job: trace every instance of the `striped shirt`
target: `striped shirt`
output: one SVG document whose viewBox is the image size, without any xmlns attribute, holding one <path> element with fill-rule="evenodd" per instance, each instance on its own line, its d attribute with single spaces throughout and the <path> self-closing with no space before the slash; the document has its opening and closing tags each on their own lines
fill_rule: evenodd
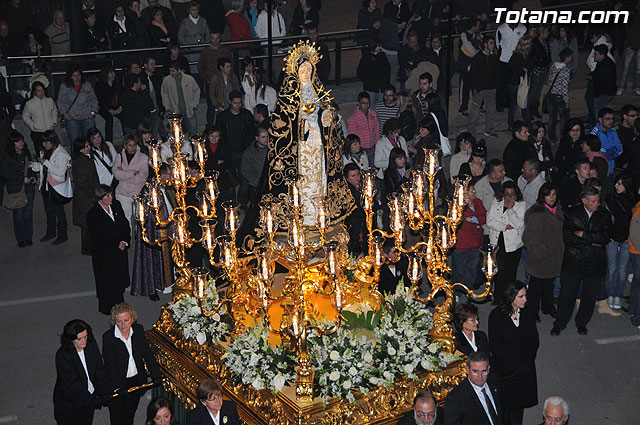
<svg viewBox="0 0 640 425">
<path fill-rule="evenodd" d="M 397 104 L 392 106 L 388 106 L 382 101 L 375 105 L 374 109 L 377 115 L 379 124 L 379 132 L 378 136 L 381 137 L 383 129 L 385 122 L 391 118 L 397 117 L 398 112 L 398 108 Z"/>
</svg>

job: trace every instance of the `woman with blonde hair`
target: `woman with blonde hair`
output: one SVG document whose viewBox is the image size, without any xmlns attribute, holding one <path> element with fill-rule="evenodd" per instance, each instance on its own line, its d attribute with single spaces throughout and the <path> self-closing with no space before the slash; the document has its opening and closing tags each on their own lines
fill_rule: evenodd
<svg viewBox="0 0 640 425">
<path fill-rule="evenodd" d="M 396 95 L 398 108 L 397 118 L 400 120 L 401 126 L 401 130 L 400 134 L 407 142 L 408 146 L 412 146 L 414 137 L 416 132 L 417 123 L 415 117 L 415 110 L 409 94 L 405 91 L 401 91 Z"/>
<path fill-rule="evenodd" d="M 508 124 L 510 131 L 512 127 L 518 105 L 517 98 L 521 77 L 529 79 L 529 72 L 533 68 L 529 61 L 531 48 L 532 37 L 528 35 L 519 40 L 516 48 L 513 53 L 509 62 L 511 70 L 508 83 L 509 87 L 509 97 Z M 526 108 L 522 110 L 522 118 L 525 123 L 530 124 L 529 110 Z"/>
</svg>

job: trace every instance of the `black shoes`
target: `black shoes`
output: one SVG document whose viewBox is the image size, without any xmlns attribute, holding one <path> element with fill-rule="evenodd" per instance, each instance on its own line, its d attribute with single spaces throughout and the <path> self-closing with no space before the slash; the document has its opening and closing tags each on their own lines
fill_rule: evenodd
<svg viewBox="0 0 640 425">
<path fill-rule="evenodd" d="M 54 241 L 52 245 L 60 245 L 69 239 L 67 238 L 69 237 L 64 236 L 66 237 L 59 237 Z"/>
<path fill-rule="evenodd" d="M 33 245 L 33 241 L 31 240 L 26 240 L 25 242 L 26 246 L 31 246 Z"/>
<path fill-rule="evenodd" d="M 587 326 L 577 326 L 577 330 L 578 334 L 583 335 L 587 335 L 588 331 L 586 327 Z"/>
<path fill-rule="evenodd" d="M 160 299 L 158 294 L 155 292 L 153 292 L 153 293 L 149 295 L 149 299 L 153 301 L 158 301 Z"/>
<path fill-rule="evenodd" d="M 550 332 L 550 335 L 552 335 L 556 336 L 561 334 L 561 329 L 556 327 L 553 327 Z"/>
<path fill-rule="evenodd" d="M 55 234 L 46 233 L 40 240 L 40 242 L 45 242 L 55 238 Z"/>
<path fill-rule="evenodd" d="M 26 242 L 24 241 L 18 241 L 17 243 L 18 247 L 22 248 L 26 247 Z"/>
</svg>

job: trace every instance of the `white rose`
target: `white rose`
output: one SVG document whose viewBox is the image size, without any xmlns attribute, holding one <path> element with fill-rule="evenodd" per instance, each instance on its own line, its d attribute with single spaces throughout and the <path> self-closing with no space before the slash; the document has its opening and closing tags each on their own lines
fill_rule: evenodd
<svg viewBox="0 0 640 425">
<path fill-rule="evenodd" d="M 432 370 L 433 364 L 432 362 L 426 359 L 423 359 L 420 363 L 423 369 L 428 371 Z"/>
<path fill-rule="evenodd" d="M 257 390 L 260 390 L 264 388 L 264 384 L 263 380 L 259 377 L 256 377 L 252 383 L 251 385 Z"/>
<path fill-rule="evenodd" d="M 276 388 L 277 391 L 281 391 L 285 384 L 285 379 L 279 372 L 272 380 L 272 386 Z"/>
<path fill-rule="evenodd" d="M 392 356 L 396 355 L 396 350 L 393 346 L 389 346 L 387 350 L 388 354 Z"/>
<path fill-rule="evenodd" d="M 431 343 L 428 347 L 428 351 L 433 354 L 437 352 L 439 348 L 437 344 L 433 343 Z"/>
<path fill-rule="evenodd" d="M 384 371 L 383 373 L 383 377 L 387 380 L 389 381 L 393 381 L 394 375 L 389 371 Z"/>
<path fill-rule="evenodd" d="M 370 363 L 373 359 L 372 354 L 368 352 L 366 353 L 365 353 L 363 358 L 366 363 Z"/>
<path fill-rule="evenodd" d="M 215 313 L 212 317 L 213 320 L 217 322 L 219 322 L 221 319 L 220 315 L 218 314 L 220 313 Z"/>
<path fill-rule="evenodd" d="M 340 372 L 336 371 L 334 371 L 329 375 L 329 379 L 332 381 L 337 381 L 340 377 Z"/>
<path fill-rule="evenodd" d="M 202 314 L 201 310 L 199 306 L 192 306 L 189 310 L 189 315 L 195 316 L 199 316 Z"/>
<path fill-rule="evenodd" d="M 352 384 L 350 380 L 346 380 L 342 385 L 344 389 L 349 390 L 351 388 Z"/>
<path fill-rule="evenodd" d="M 418 346 L 414 346 L 412 352 L 417 355 L 418 353 L 419 355 L 421 351 L 419 347 Z"/>
<path fill-rule="evenodd" d="M 404 364 L 404 369 L 407 375 L 413 374 L 414 368 L 412 364 L 406 364 L 405 366 Z"/>
<path fill-rule="evenodd" d="M 352 376 L 357 374 L 357 370 L 356 368 L 352 366 L 349 370 L 349 374 L 352 375 Z"/>
<path fill-rule="evenodd" d="M 407 329 L 405 333 L 407 337 L 412 338 L 414 335 L 415 337 L 415 331 L 414 333 L 413 329 L 409 328 L 410 329 Z"/>
<path fill-rule="evenodd" d="M 206 342 L 206 334 L 202 332 L 198 332 L 196 336 L 196 339 L 199 344 L 202 345 Z"/>
<path fill-rule="evenodd" d="M 340 359 L 340 353 L 338 351 L 334 350 L 332 352 L 331 350 L 330 356 L 329 356 L 331 360 L 336 361 Z"/>
</svg>

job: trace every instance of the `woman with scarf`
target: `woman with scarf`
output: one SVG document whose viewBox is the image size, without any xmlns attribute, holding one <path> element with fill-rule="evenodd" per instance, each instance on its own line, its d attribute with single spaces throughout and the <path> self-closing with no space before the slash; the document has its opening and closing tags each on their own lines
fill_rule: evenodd
<svg viewBox="0 0 640 425">
<path fill-rule="evenodd" d="M 158 6 L 154 6 L 152 9 L 152 19 L 147 28 L 148 35 L 151 47 L 165 47 L 172 41 L 176 40 L 176 34 L 172 33 L 167 25 L 165 25 L 162 9 Z M 188 69 L 184 70 L 188 72 Z"/>
<path fill-rule="evenodd" d="M 553 302 L 554 279 L 560 275 L 564 246 L 562 230 L 564 215 L 557 202 L 557 187 L 550 183 L 546 183 L 541 186 L 536 203 L 531 206 L 525 214 L 525 228 L 522 239 L 527 252 L 526 271 L 530 276 L 529 289 L 529 301 L 527 305 L 535 318 L 539 321 L 539 311 L 542 306 L 542 313 L 556 317 L 556 311 Z"/>
<path fill-rule="evenodd" d="M 350 163 L 354 163 L 358 166 L 360 170 L 366 170 L 369 166 L 368 158 L 366 153 L 362 150 L 360 138 L 354 134 L 350 134 L 346 137 L 342 155 L 343 165 L 346 165 Z"/>
<path fill-rule="evenodd" d="M 553 180 L 557 185 L 561 185 L 566 179 L 573 175 L 574 164 L 578 162 L 583 155 L 581 147 L 582 137 L 584 134 L 584 124 L 580 118 L 572 118 L 567 122 L 565 134 L 561 137 L 555 157 L 555 163 L 557 170 Z"/>
<path fill-rule="evenodd" d="M 543 177 L 550 178 L 543 173 L 550 172 L 554 165 L 552 147 L 546 135 L 545 125 L 540 121 L 535 121 L 531 123 L 530 132 L 530 147 L 529 158 L 538 160 L 542 163 Z"/>
</svg>

